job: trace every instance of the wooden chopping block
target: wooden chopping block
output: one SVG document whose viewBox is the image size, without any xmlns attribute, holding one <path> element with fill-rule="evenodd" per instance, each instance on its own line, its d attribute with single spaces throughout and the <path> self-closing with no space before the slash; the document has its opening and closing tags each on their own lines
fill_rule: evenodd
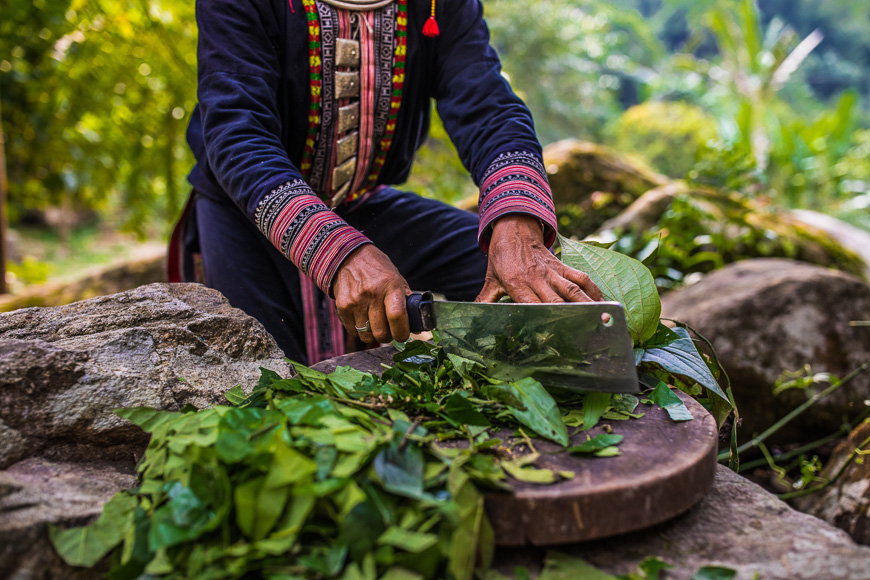
<svg viewBox="0 0 870 580">
<path fill-rule="evenodd" d="M 501 546 L 548 545 L 568 544 L 618 535 L 647 528 L 670 519 L 688 510 L 703 498 L 712 485 L 716 468 L 718 433 L 714 418 L 698 403 L 688 396 L 676 391 L 696 419 L 686 422 L 673 422 L 661 407 L 640 405 L 636 411 L 646 413 L 641 419 L 622 421 L 603 421 L 587 432 L 569 429 L 572 445 L 578 445 L 610 426 L 613 432 L 625 436 L 619 447 L 621 456 L 601 458 L 565 454 L 547 455 L 561 448 L 548 440 L 533 439 L 536 450 L 543 454 L 535 465 L 557 471 L 575 472 L 575 478 L 548 485 L 527 483 L 508 478 L 514 493 L 490 493 L 486 495 L 486 510 L 495 533 L 496 543 Z M 392 364 L 393 347 L 382 347 L 324 361 L 312 367 L 323 372 L 331 372 L 338 366 L 350 366 L 364 372 L 382 372 L 381 363 Z M 513 434 L 510 430 L 504 430 L 495 435 L 505 440 Z"/>
</svg>

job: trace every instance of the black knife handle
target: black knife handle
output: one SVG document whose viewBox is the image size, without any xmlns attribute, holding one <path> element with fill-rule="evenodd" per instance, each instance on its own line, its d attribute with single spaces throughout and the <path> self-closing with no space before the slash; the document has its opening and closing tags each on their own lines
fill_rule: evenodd
<svg viewBox="0 0 870 580">
<path fill-rule="evenodd" d="M 433 297 L 432 292 L 415 292 L 406 297 L 406 306 L 411 333 L 418 333 L 435 329 L 435 319 L 433 309 Z"/>
</svg>

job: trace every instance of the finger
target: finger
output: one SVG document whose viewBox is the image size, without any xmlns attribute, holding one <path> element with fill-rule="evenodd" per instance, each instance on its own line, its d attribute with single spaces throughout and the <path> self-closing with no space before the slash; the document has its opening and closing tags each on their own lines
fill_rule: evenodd
<svg viewBox="0 0 870 580">
<path fill-rule="evenodd" d="M 406 309 L 406 297 L 411 291 L 405 288 L 394 288 L 387 296 L 385 300 L 385 308 L 389 329 L 392 339 L 402 342 L 406 341 L 410 335 L 409 321 Z"/>
<path fill-rule="evenodd" d="M 487 277 L 484 285 L 478 296 L 475 298 L 475 302 L 488 303 L 494 303 L 501 299 L 502 297 L 507 295 L 507 293 L 499 282 L 493 278 Z"/>
<path fill-rule="evenodd" d="M 372 326 L 370 318 L 365 310 L 359 310 L 354 317 L 354 333 L 358 334 L 359 338 L 366 343 L 376 342 L 372 331 Z M 369 327 L 365 330 L 359 330 L 367 327 Z"/>
<path fill-rule="evenodd" d="M 562 274 L 566 278 L 578 286 L 581 291 L 593 301 L 604 301 L 604 297 L 602 292 L 586 273 L 576 270 L 566 266 Z"/>
<path fill-rule="evenodd" d="M 508 287 L 508 294 L 514 302 L 521 303 L 539 303 L 543 301 L 533 289 L 526 285 L 519 285 L 515 286 Z"/>
<path fill-rule="evenodd" d="M 368 314 L 371 327 L 371 334 L 375 341 L 385 344 L 391 342 L 392 338 L 390 332 L 390 328 L 383 301 L 372 302 L 369 308 Z"/>
<path fill-rule="evenodd" d="M 554 290 L 567 302 L 594 302 L 594 300 L 581 290 L 579 286 L 573 282 L 564 278 L 560 278 L 557 282 L 554 283 Z"/>
<path fill-rule="evenodd" d="M 355 320 L 352 314 L 350 314 L 346 311 L 344 311 L 337 309 L 337 312 L 339 319 L 347 332 L 350 336 L 354 336 L 358 333 L 355 328 Z"/>
<path fill-rule="evenodd" d="M 566 301 L 557 290 L 556 287 L 558 283 L 556 280 L 551 282 L 542 284 L 537 284 L 534 290 L 539 299 L 542 303 L 562 303 Z"/>
</svg>

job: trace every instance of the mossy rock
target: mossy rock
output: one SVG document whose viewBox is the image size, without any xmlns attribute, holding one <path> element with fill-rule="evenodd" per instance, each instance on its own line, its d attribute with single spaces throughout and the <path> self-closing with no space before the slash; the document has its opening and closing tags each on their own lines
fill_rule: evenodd
<svg viewBox="0 0 870 580">
<path fill-rule="evenodd" d="M 651 189 L 668 184 L 670 180 L 654 171 L 640 161 L 597 144 L 574 140 L 565 140 L 548 145 L 544 150 L 544 160 L 556 207 L 560 230 L 567 231 L 582 237 L 595 231 L 607 220 L 617 215 L 641 195 Z"/>
<path fill-rule="evenodd" d="M 710 272 L 731 263 L 750 258 L 785 258 L 836 269 L 865 278 L 867 266 L 861 257 L 838 242 L 821 229 L 806 224 L 789 212 L 772 207 L 738 193 L 694 187 L 682 182 L 674 182 L 647 192 L 619 215 L 605 223 L 595 236 L 607 240 L 617 240 L 615 249 L 642 259 L 658 243 L 657 255 L 650 265 L 659 286 L 663 290 L 681 285 L 689 274 Z"/>
</svg>

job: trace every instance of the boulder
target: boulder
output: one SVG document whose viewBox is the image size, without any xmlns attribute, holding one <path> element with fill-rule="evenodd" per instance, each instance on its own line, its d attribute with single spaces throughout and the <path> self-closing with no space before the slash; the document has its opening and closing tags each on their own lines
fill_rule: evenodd
<svg viewBox="0 0 870 580">
<path fill-rule="evenodd" d="M 563 140 L 548 145 L 543 152 L 544 162 L 556 206 L 564 204 L 581 204 L 587 201 L 593 193 L 600 192 L 616 194 L 628 194 L 632 200 L 649 190 L 671 182 L 668 178 L 655 172 L 639 160 L 614 151 L 602 145 L 576 140 Z"/>
<path fill-rule="evenodd" d="M 105 571 L 101 566 L 94 569 L 81 569 L 68 567 L 55 552 L 48 539 L 48 524 L 64 528 L 85 525 L 100 515 L 103 506 L 114 494 L 135 484 L 134 461 L 109 462 L 97 460 L 80 463 L 53 461 L 42 458 L 29 458 L 0 473 L 0 544 L 0 578 L 13 578 L 17 580 L 52 580 L 62 578 L 72 580 L 86 580 L 102 578 Z"/>
<path fill-rule="evenodd" d="M 224 402 L 223 393 L 238 383 L 248 388 L 256 384 L 262 366 L 287 375 L 291 371 L 276 343 L 259 322 L 230 305 L 220 293 L 196 284 L 152 284 L 122 293 L 51 308 L 30 308 L 0 315 L 0 470 L 30 456 L 84 461 L 98 455 L 103 460 L 130 459 L 147 441 L 145 434 L 112 413 L 114 408 L 143 405 L 172 411 L 191 403 L 199 408 Z"/>
<path fill-rule="evenodd" d="M 553 194 L 560 231 L 565 236 L 583 238 L 593 233 L 607 220 L 614 217 L 646 191 L 668 184 L 670 179 L 656 173 L 639 161 L 593 143 L 571 140 L 566 140 L 551 144 L 544 149 L 544 162 Z"/>
<path fill-rule="evenodd" d="M 759 486 L 723 467 L 719 466 L 713 487 L 701 503 L 682 516 L 650 529 L 604 540 L 554 548 L 559 551 L 584 560 L 610 574 L 626 574 L 634 571 L 639 563 L 649 556 L 657 556 L 675 567 L 662 574 L 662 578 L 687 580 L 702 566 L 717 565 L 737 570 L 737 580 L 760 578 L 767 580 L 844 580 L 870 577 L 870 548 L 855 544 L 846 533 L 809 515 L 798 512 Z M 496 560 L 501 573 L 511 574 L 515 566 L 525 566 L 533 572 L 541 568 L 543 551 L 511 548 L 497 553 Z"/>
<path fill-rule="evenodd" d="M 744 439 L 765 429 L 825 386 L 788 390 L 774 397 L 775 382 L 784 370 L 796 371 L 810 364 L 814 373 L 826 372 L 843 377 L 870 359 L 870 329 L 850 326 L 850 321 L 866 319 L 870 310 L 870 286 L 854 275 L 783 259 L 754 259 L 735 263 L 705 276 L 699 283 L 664 295 L 662 316 L 687 323 L 711 341 L 730 379 L 743 422 L 741 432 Z M 870 398 L 870 373 L 864 373 L 810 408 L 807 412 L 777 433 L 775 440 L 786 441 L 811 440 L 838 430 L 844 417 L 855 415 L 864 400 Z"/>
<path fill-rule="evenodd" d="M 826 521 L 848 532 L 856 542 L 870 546 L 870 456 L 866 455 L 870 447 L 870 420 L 867 420 L 852 431 L 848 438 L 836 447 L 823 471 L 822 476 L 828 478 L 839 476 L 831 486 L 815 495 L 806 498 L 798 504 L 801 509 Z M 855 453 L 856 448 L 865 454 Z"/>
<path fill-rule="evenodd" d="M 823 231 L 846 248 L 859 255 L 866 265 L 863 272 L 865 278 L 870 280 L 870 233 L 833 217 L 810 210 L 792 210 L 791 214 L 799 221 L 809 226 Z"/>
<path fill-rule="evenodd" d="M 861 250 L 861 236 L 854 232 L 851 239 L 802 219 L 796 213 L 769 207 L 738 192 L 729 192 L 694 186 L 678 180 L 646 192 L 617 215 L 603 223 L 593 237 L 600 241 L 621 240 L 621 251 L 629 253 L 646 251 L 650 243 L 658 243 L 660 250 L 652 268 L 660 286 L 668 288 L 679 285 L 685 275 L 706 273 L 727 264 L 750 258 L 786 258 L 838 269 L 868 279 L 868 264 Z M 865 253 L 870 257 L 870 234 L 864 233 Z M 624 248 L 625 241 L 631 241 L 633 248 Z M 677 284 L 665 283 L 670 279 Z"/>
</svg>

